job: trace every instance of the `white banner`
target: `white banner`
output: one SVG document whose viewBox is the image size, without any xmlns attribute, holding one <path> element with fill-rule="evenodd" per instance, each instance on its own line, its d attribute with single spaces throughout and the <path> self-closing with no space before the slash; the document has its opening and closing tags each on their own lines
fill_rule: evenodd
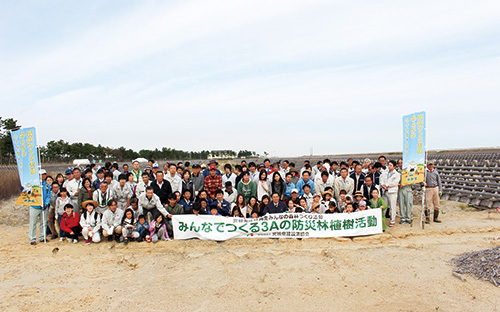
<svg viewBox="0 0 500 312">
<path fill-rule="evenodd" d="M 352 213 L 320 214 L 292 213 L 270 214 L 259 218 L 251 219 L 205 215 L 173 215 L 172 222 L 175 239 L 186 239 L 195 238 L 222 241 L 234 238 L 296 238 L 319 237 L 348 237 L 378 234 L 382 233 L 382 214 L 381 209 L 371 209 Z"/>
</svg>

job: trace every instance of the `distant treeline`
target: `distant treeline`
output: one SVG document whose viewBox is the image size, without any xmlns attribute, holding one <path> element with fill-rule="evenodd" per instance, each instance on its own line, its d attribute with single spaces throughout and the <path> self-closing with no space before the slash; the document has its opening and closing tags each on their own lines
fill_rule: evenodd
<svg viewBox="0 0 500 312">
<path fill-rule="evenodd" d="M 63 140 L 53 141 L 47 142 L 46 146 L 40 146 L 41 163 L 56 162 L 68 162 L 77 159 L 88 159 L 92 162 L 103 160 L 125 161 L 134 159 L 140 157 L 158 160 L 164 159 L 175 160 L 202 159 L 206 159 L 210 156 L 218 158 L 224 158 L 237 157 L 239 158 L 257 156 L 254 151 L 241 150 L 237 152 L 230 150 L 222 150 L 212 151 L 204 150 L 199 152 L 176 150 L 176 149 L 164 147 L 160 149 L 135 151 L 124 147 L 114 148 L 107 147 L 100 144 L 96 146 L 89 143 L 70 143 Z M 21 126 L 17 125 L 17 121 L 11 118 L 3 119 L 0 116 L 0 163 L 7 164 L 15 163 L 15 155 L 9 130 L 18 130 Z"/>
</svg>

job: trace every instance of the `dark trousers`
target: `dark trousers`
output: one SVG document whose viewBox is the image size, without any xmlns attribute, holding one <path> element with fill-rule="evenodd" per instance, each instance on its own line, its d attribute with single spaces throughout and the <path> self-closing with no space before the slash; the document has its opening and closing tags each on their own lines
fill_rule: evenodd
<svg viewBox="0 0 500 312">
<path fill-rule="evenodd" d="M 81 232 L 81 230 L 80 226 L 74 226 L 76 227 L 72 227 L 71 229 L 74 234 L 72 235 L 71 236 L 70 232 L 64 232 L 64 236 L 69 238 L 72 239 L 77 239 Z"/>
</svg>

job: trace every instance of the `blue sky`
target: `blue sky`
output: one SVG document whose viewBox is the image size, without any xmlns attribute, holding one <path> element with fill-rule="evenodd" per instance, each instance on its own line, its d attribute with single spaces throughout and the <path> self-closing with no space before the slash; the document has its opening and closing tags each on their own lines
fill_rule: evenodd
<svg viewBox="0 0 500 312">
<path fill-rule="evenodd" d="M 138 149 L 168 147 L 185 150 L 222 149 L 266 151 L 273 155 L 292 156 L 308 154 L 312 146 L 315 154 L 324 154 L 398 151 L 402 150 L 402 115 L 425 110 L 428 118 L 428 148 L 433 149 L 499 146 L 500 87 L 500 2 L 494 1 L 420 1 L 313 1 L 13 1 L 0 3 L 0 117 L 15 117 L 24 126 L 36 126 L 41 144 L 56 139 Z"/>
</svg>

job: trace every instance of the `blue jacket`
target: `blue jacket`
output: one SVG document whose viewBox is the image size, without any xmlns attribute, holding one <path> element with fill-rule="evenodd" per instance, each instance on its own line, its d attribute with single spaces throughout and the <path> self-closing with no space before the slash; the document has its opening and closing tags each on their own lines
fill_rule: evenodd
<svg viewBox="0 0 500 312">
<path fill-rule="evenodd" d="M 193 212 L 193 208 L 194 202 L 192 201 L 188 204 L 186 200 L 183 198 L 178 202 L 184 209 L 184 213 L 187 214 L 192 214 Z"/>
<path fill-rule="evenodd" d="M 209 170 L 209 168 L 208 168 L 203 171 L 202 172 L 203 177 L 205 178 L 210 175 Z M 222 174 L 219 169 L 216 169 L 216 174 L 220 176 L 222 176 Z"/>
<path fill-rule="evenodd" d="M 218 213 L 223 216 L 229 216 L 230 210 L 230 203 L 225 200 L 222 200 L 221 207 L 222 205 L 222 209 L 218 207 L 219 202 L 217 201 L 219 200 L 214 200 L 214 202 L 213 200 L 208 208 L 207 206 L 208 212 L 209 215 L 210 213 L 210 209 L 209 207 L 217 206 L 218 210 Z"/>
<path fill-rule="evenodd" d="M 306 183 L 304 181 L 302 177 L 298 182 L 297 181 L 296 188 L 297 188 L 299 192 L 299 196 L 302 196 L 304 193 L 303 188 Z M 313 183 L 312 179 L 309 179 L 307 183 L 311 188 L 311 193 L 313 193 L 314 189 L 314 181 Z"/>
<path fill-rule="evenodd" d="M 293 182 L 289 182 L 291 183 L 286 184 L 286 189 L 284 199 L 287 199 L 291 197 L 291 191 L 296 188 L 295 184 Z"/>
<path fill-rule="evenodd" d="M 43 209 L 43 210 L 47 209 L 50 204 L 51 200 L 51 189 L 49 185 L 48 185 L 46 181 L 43 181 L 42 184 L 41 190 L 43 197 L 43 207 L 41 206 L 30 206 L 36 209 Z"/>
</svg>

